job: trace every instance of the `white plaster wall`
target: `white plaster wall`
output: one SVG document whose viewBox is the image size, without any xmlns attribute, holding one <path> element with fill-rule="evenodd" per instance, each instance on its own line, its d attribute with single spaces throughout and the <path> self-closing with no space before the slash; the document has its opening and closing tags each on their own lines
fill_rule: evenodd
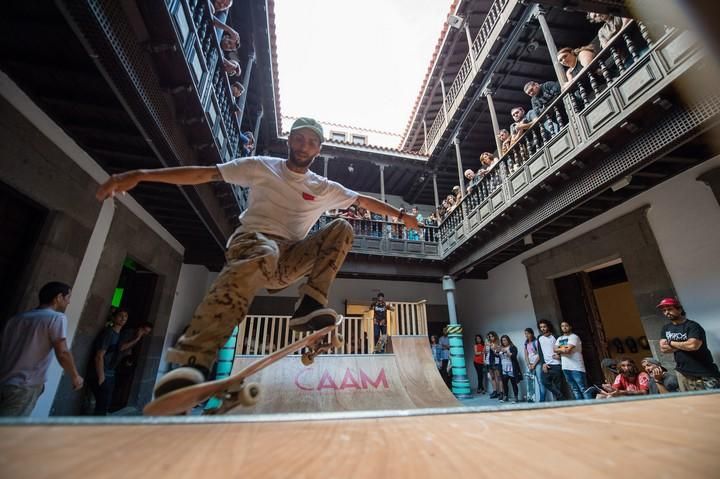
<svg viewBox="0 0 720 479">
<path fill-rule="evenodd" d="M 161 362 L 158 372 L 158 377 L 166 372 L 167 368 L 165 357 L 167 349 L 174 344 L 179 337 L 183 329 L 190 321 L 195 309 L 202 299 L 209 287 L 209 276 L 214 277 L 218 274 L 210 273 L 208 269 L 201 265 L 183 264 L 179 275 L 175 297 L 170 314 L 170 318 L 164 344 Z"/>
<path fill-rule="evenodd" d="M 457 300 L 459 316 L 465 327 L 466 358 L 472 358 L 472 341 L 475 334 L 494 330 L 500 334 L 508 334 L 517 346 L 524 341 L 523 331 L 526 326 L 536 328 L 536 319 L 530 297 L 526 271 L 522 263 L 524 259 L 562 244 L 644 205 L 650 204 L 648 219 L 680 300 L 684 305 L 690 318 L 699 322 L 706 330 L 708 343 L 717 363 L 720 359 L 720 245 L 720 208 L 709 187 L 695 179 L 704 172 L 720 166 L 719 156 L 683 173 L 613 209 L 491 270 L 488 280 L 463 280 L 458 283 Z M 474 371 L 468 373 L 475 382 Z"/>
</svg>

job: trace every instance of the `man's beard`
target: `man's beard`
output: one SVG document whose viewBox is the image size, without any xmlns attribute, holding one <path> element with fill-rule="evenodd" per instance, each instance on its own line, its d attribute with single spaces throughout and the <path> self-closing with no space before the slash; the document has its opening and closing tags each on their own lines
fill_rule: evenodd
<svg viewBox="0 0 720 479">
<path fill-rule="evenodd" d="M 288 161 L 294 166 L 301 168 L 305 168 L 309 169 L 316 157 L 312 157 L 306 160 L 302 160 L 298 159 L 294 152 L 291 150 L 289 150 Z"/>
</svg>

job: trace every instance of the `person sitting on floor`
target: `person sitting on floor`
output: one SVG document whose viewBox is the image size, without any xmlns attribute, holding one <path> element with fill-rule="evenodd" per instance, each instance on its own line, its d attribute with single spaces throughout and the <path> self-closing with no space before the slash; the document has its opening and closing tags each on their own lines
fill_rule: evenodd
<svg viewBox="0 0 720 479">
<path fill-rule="evenodd" d="M 674 372 L 669 371 L 663 367 L 659 360 L 658 360 L 653 357 L 647 357 L 642 360 L 641 365 L 642 369 L 647 373 L 650 378 L 649 390 L 650 394 L 663 394 L 677 391 L 679 387 L 677 377 Z"/>
<path fill-rule="evenodd" d="M 607 384 L 603 384 L 603 392 L 599 392 L 596 397 L 598 399 L 604 399 L 622 396 L 641 395 L 647 395 L 649 391 L 650 378 L 646 372 L 640 372 L 633 359 L 625 358 L 618 365 L 619 373 L 612 385 Z"/>
</svg>

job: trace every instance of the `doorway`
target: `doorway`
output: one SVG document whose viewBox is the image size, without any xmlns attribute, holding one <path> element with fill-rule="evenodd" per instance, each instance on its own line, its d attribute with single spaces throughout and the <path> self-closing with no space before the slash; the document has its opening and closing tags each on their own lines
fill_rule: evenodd
<svg viewBox="0 0 720 479">
<path fill-rule="evenodd" d="M 120 343 L 133 339 L 138 327 L 145 322 L 154 322 L 150 316 L 158 275 L 145 268 L 130 258 L 126 258 L 112 299 L 112 307 L 117 308 L 122 308 L 128 311 L 128 320 L 120 335 Z M 138 378 L 136 372 L 142 346 L 142 342 L 132 348 L 129 353 L 124 355 L 118 364 L 116 371 L 116 382 L 110 407 L 110 412 L 118 411 L 132 403 L 130 396 Z M 144 341 L 148 341 L 147 336 Z"/>
<path fill-rule="evenodd" d="M 639 366 L 643 357 L 652 355 L 650 350 L 638 308 L 632 293 L 632 286 L 629 281 L 622 263 L 619 259 L 590 269 L 561 277 L 554 280 L 558 300 L 563 320 L 569 321 L 573 327 L 573 332 L 579 336 L 583 345 L 583 355 L 589 381 L 597 385 L 607 381 L 601 365 L 603 360 L 608 358 L 617 359 L 630 356 Z"/>
<path fill-rule="evenodd" d="M 0 183 L 0 330 L 4 325 L 4 321 L 16 313 L 26 285 L 22 278 L 32 261 L 33 252 L 48 214 L 48 210 L 3 183 Z"/>
</svg>

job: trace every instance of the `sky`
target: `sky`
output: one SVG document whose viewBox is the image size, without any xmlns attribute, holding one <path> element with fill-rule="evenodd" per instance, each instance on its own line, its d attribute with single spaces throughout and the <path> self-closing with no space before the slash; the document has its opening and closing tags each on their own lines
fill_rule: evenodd
<svg viewBox="0 0 720 479">
<path fill-rule="evenodd" d="M 283 116 L 311 116 L 321 121 L 402 134 L 409 119 L 451 4 L 449 0 L 275 0 L 277 47 L 281 112 Z"/>
</svg>

